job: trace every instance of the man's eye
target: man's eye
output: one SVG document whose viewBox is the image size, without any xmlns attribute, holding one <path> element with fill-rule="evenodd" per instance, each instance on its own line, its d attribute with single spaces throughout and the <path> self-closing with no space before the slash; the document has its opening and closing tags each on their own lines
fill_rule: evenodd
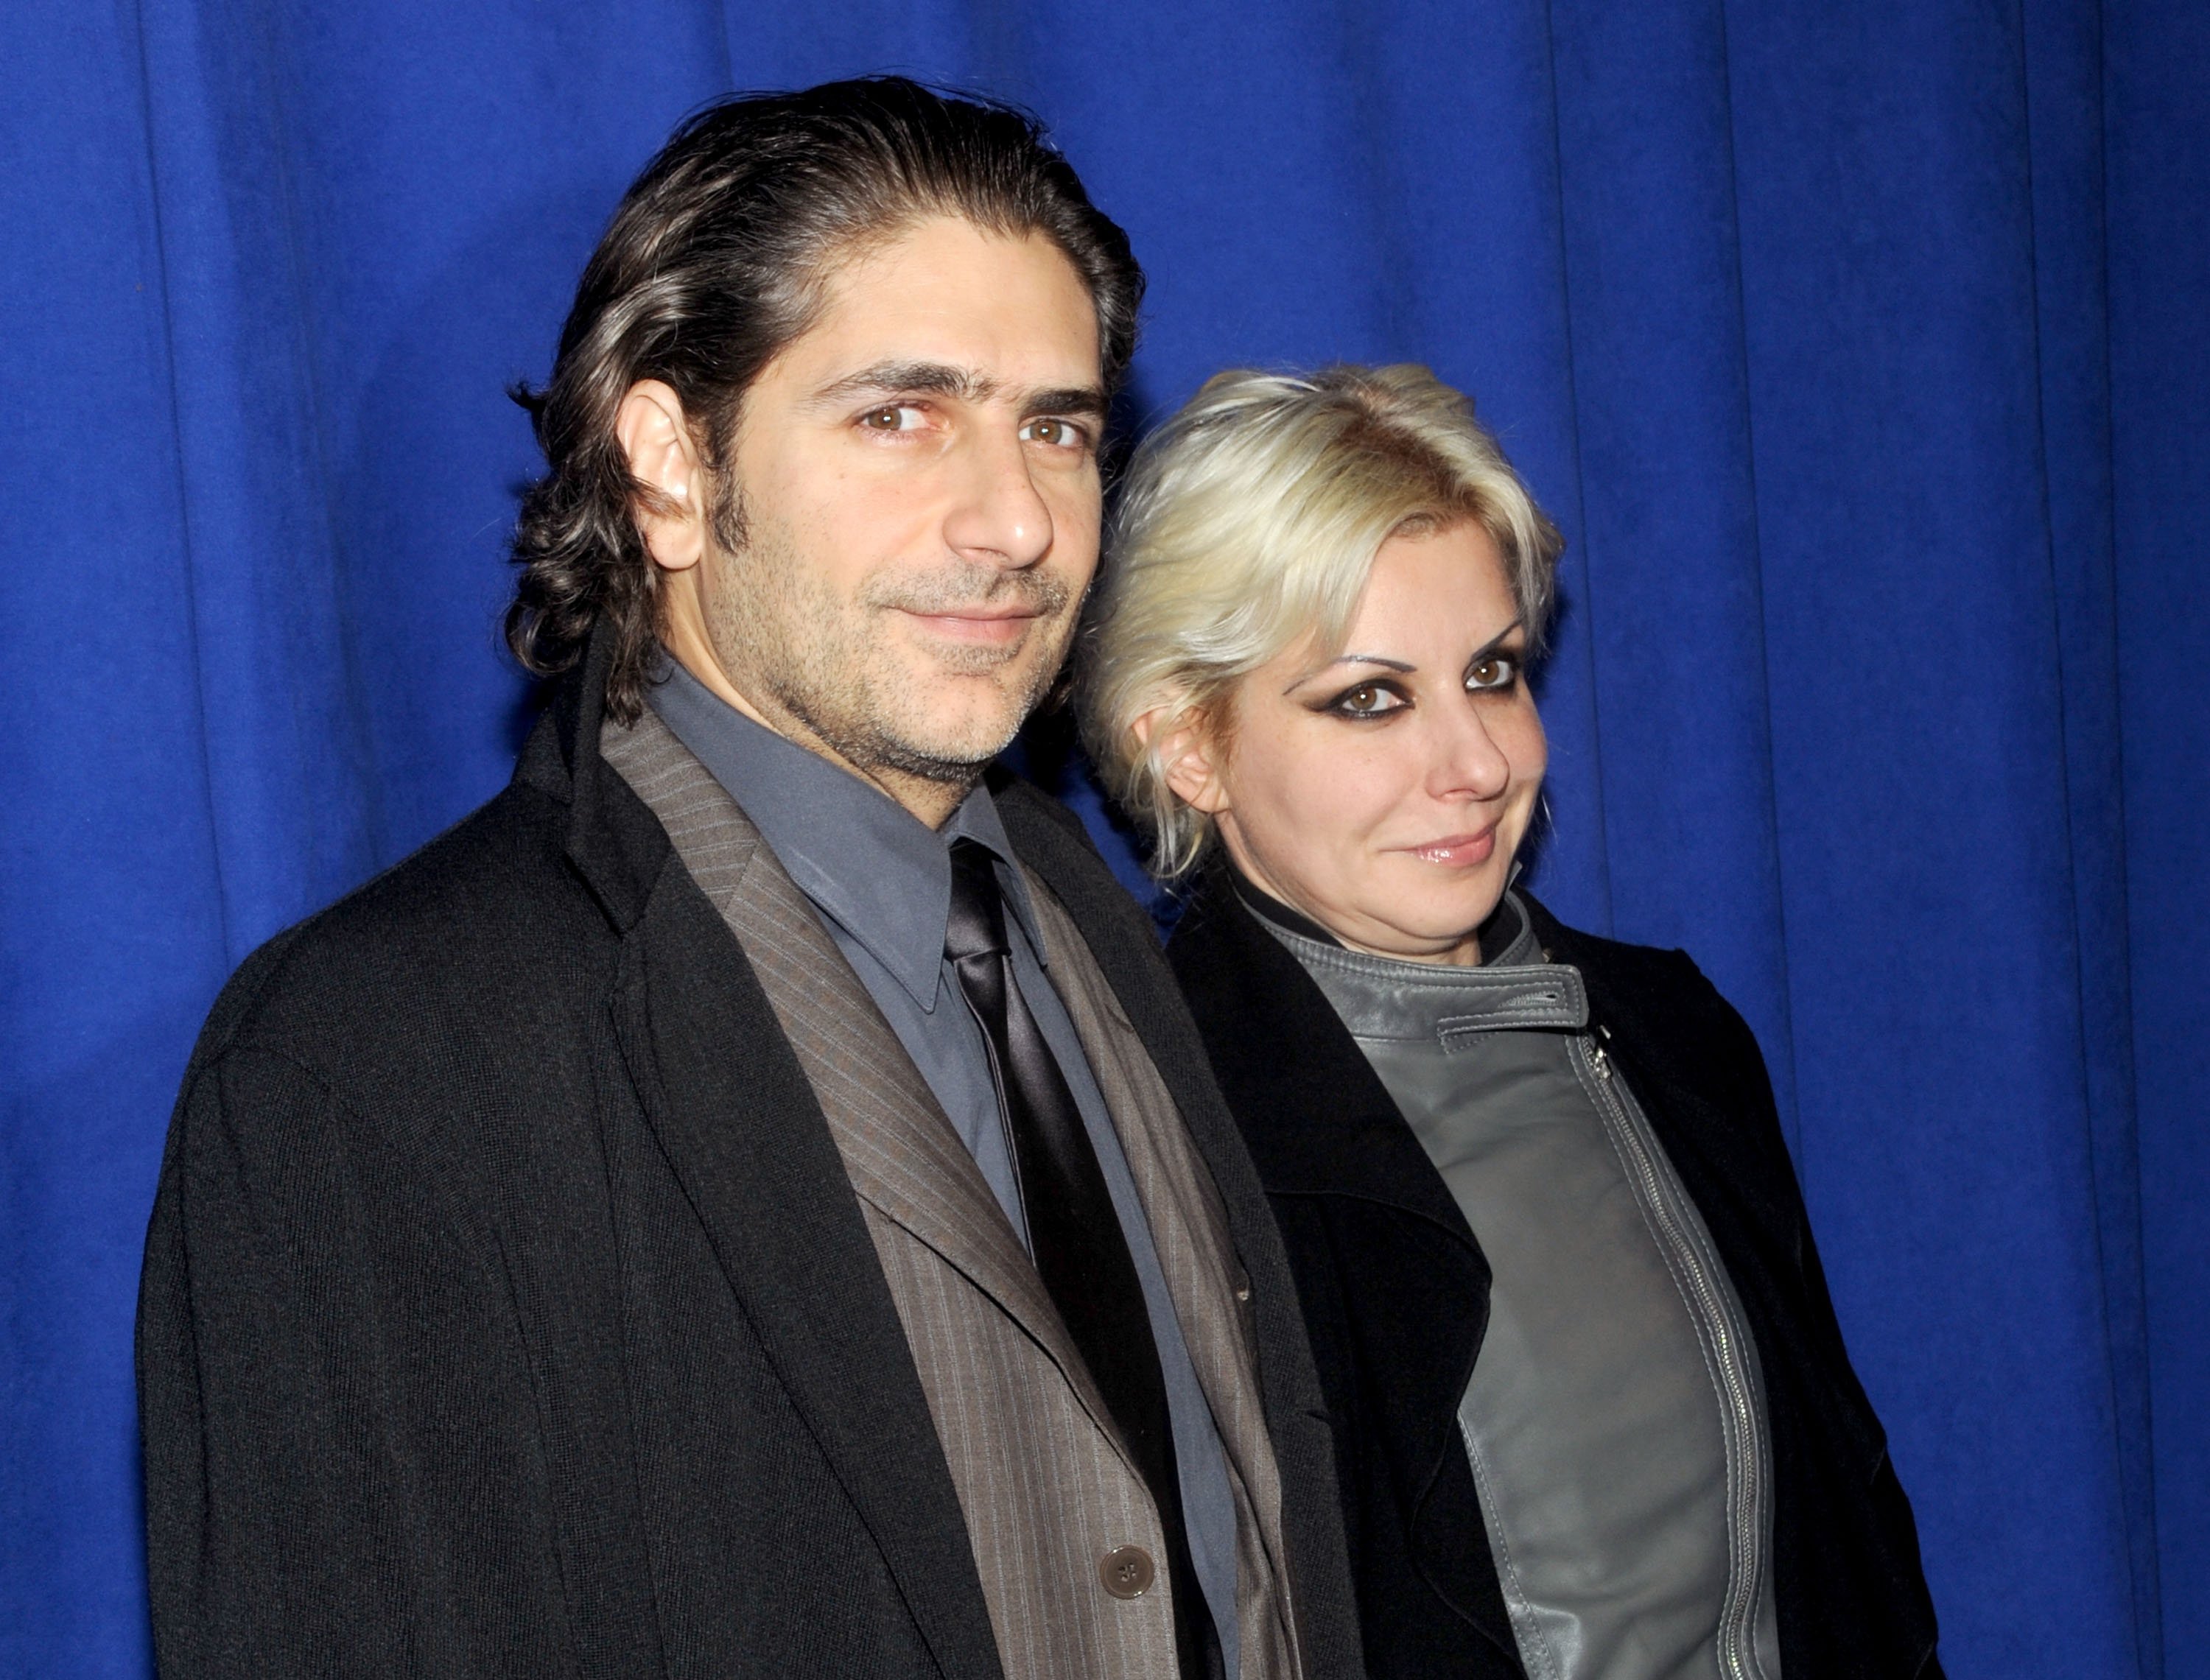
<svg viewBox="0 0 2210 1680">
<path fill-rule="evenodd" d="M 1380 684 L 1367 683 L 1353 688 L 1337 697 L 1330 708 L 1341 714 L 1358 718 L 1379 717 L 1399 710 L 1407 703 L 1400 695 Z"/>
<path fill-rule="evenodd" d="M 1042 418 L 1027 422 L 1022 428 L 1020 435 L 1023 440 L 1054 448 L 1082 448 L 1089 442 L 1086 431 L 1076 424 L 1064 418 Z"/>
<path fill-rule="evenodd" d="M 1468 671 L 1465 685 L 1471 691 L 1506 689 L 1513 686 L 1518 674 L 1517 660 L 1507 655 L 1490 655 L 1476 662 Z"/>
<path fill-rule="evenodd" d="M 860 417 L 860 425 L 866 429 L 889 432 L 918 430 L 922 419 L 921 410 L 913 405 L 887 405 L 866 412 Z"/>
</svg>

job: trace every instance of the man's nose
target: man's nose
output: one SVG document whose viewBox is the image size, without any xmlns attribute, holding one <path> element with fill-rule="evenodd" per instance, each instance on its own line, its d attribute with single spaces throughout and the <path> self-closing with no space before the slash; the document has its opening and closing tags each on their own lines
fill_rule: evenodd
<svg viewBox="0 0 2210 1680">
<path fill-rule="evenodd" d="M 1026 450 L 1017 435 L 991 429 L 987 434 L 971 434 L 956 452 L 952 470 L 957 476 L 952 504 L 945 521 L 945 538 L 963 557 L 1017 570 L 1035 565 L 1049 551 L 1054 533 L 1051 510 L 1036 486 Z"/>
</svg>

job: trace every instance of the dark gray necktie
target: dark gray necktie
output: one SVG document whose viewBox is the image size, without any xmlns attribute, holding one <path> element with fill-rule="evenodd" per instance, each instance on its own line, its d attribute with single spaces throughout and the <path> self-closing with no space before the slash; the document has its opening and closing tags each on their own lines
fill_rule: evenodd
<svg viewBox="0 0 2210 1680">
<path fill-rule="evenodd" d="M 1062 1072 L 1014 981 L 991 852 L 974 840 L 960 839 L 951 843 L 952 889 L 945 949 L 987 1045 L 1036 1266 L 1154 1499 L 1165 1529 L 1180 1669 L 1187 1680 L 1219 1674 L 1221 1662 L 1216 1632 L 1188 1556 L 1166 1389 L 1138 1274 L 1093 1146 Z"/>
</svg>

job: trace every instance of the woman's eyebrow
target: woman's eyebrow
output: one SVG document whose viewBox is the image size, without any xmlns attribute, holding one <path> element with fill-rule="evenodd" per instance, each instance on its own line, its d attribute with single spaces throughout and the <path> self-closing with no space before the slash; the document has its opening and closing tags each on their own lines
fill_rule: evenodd
<svg viewBox="0 0 2210 1680">
<path fill-rule="evenodd" d="M 1516 617 L 1471 654 L 1466 663 L 1469 667 L 1494 653 L 1501 644 L 1524 626 L 1524 618 Z"/>
<path fill-rule="evenodd" d="M 1326 671 L 1345 665 L 1373 665 L 1401 674 L 1413 674 L 1419 669 L 1416 664 L 1372 653 L 1347 653 L 1298 677 L 1283 691 L 1286 695 Z M 1524 617 L 1516 617 L 1470 654 L 1465 663 L 1468 668 L 1494 653 L 1501 643 L 1524 627 Z"/>
<path fill-rule="evenodd" d="M 1283 691 L 1285 695 L 1337 666 L 1347 665 L 1376 665 L 1400 674 L 1411 674 L 1418 669 L 1416 665 L 1374 654 L 1345 653 L 1313 670 L 1299 676 Z"/>
<path fill-rule="evenodd" d="M 1414 664 L 1390 659 L 1380 655 L 1357 653 L 1346 653 L 1333 659 L 1319 669 L 1325 670 L 1337 665 L 1349 664 L 1374 665 L 1401 673 L 1409 674 L 1416 671 L 1417 666 Z"/>
</svg>

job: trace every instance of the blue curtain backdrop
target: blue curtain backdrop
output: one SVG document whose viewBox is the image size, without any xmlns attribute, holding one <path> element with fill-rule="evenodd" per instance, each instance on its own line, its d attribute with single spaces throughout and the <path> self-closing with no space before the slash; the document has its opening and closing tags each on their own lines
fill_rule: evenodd
<svg viewBox="0 0 2210 1680">
<path fill-rule="evenodd" d="M 1772 1064 L 1845 1325 L 1917 1506 L 1952 1673 L 1989 1679 L 2210 1674 L 2210 1135 L 2203 1125 L 2210 771 L 2210 9 L 2195 1 L 1430 0 L 1134 0 L 1115 6 L 868 0 L 802 9 L 684 0 L 95 2 L 0 10 L 0 540 L 11 642 L 0 774 L 0 1672 L 138 1676 L 148 1664 L 129 1340 L 142 1230 L 172 1091 L 205 1006 L 244 954 L 487 798 L 507 774 L 522 689 L 494 645 L 513 493 L 534 459 L 503 383 L 542 374 L 576 274 L 622 186 L 685 110 L 718 93 L 891 67 L 1016 98 L 1042 113 L 1154 276 L 1137 397 L 1153 413 L 1223 363 L 1421 358 L 1473 393 L 1569 536 L 1566 614 L 1543 693 L 1556 765 L 1541 887 L 1561 913 L 1600 930 L 1690 948 L 1752 1020 Z"/>
</svg>

